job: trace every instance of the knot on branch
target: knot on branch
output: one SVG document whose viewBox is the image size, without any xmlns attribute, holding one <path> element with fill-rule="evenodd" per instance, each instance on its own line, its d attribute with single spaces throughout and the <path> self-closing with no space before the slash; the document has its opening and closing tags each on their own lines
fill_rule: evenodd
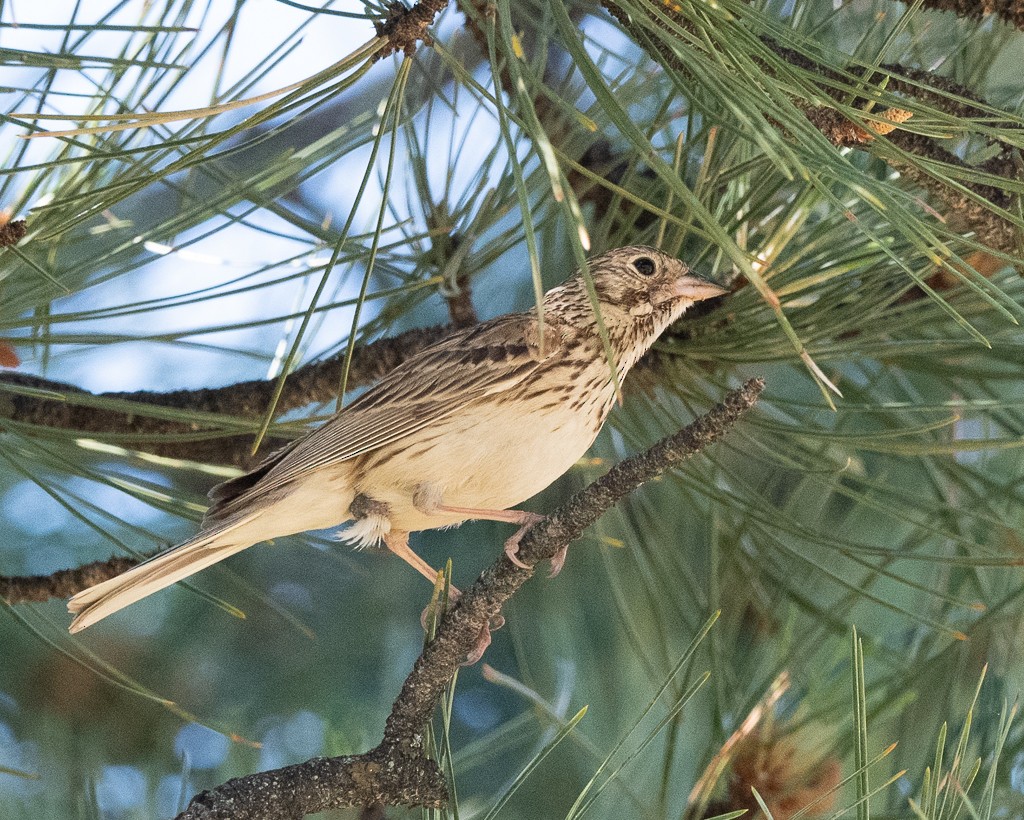
<svg viewBox="0 0 1024 820">
<path fill-rule="evenodd" d="M 878 135 L 889 135 L 912 117 L 912 112 L 898 108 L 891 108 L 878 114 L 884 122 L 867 121 L 862 125 L 851 120 L 844 114 L 838 110 L 826 107 L 806 107 L 803 112 L 819 131 L 831 142 L 838 147 L 858 147 L 869 143 Z"/>
<path fill-rule="evenodd" d="M 26 221 L 22 219 L 8 222 L 4 224 L 0 225 L 0 248 L 5 248 L 15 245 L 26 235 L 27 231 Z"/>
<path fill-rule="evenodd" d="M 414 54 L 419 40 L 429 44 L 430 40 L 427 30 L 433 23 L 437 14 L 447 6 L 448 0 L 423 0 L 410 8 L 397 0 L 388 6 L 387 15 L 383 21 L 378 21 L 374 23 L 378 37 L 387 38 L 388 44 L 376 54 L 375 60 L 382 59 L 400 51 L 409 57 Z"/>
</svg>

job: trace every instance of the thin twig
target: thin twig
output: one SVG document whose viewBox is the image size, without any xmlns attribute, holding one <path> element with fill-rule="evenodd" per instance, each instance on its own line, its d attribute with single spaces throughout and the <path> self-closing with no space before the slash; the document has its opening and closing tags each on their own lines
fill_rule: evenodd
<svg viewBox="0 0 1024 820">
<path fill-rule="evenodd" d="M 378 804 L 438 807 L 448 800 L 442 772 L 425 755 L 423 731 L 441 696 L 484 629 L 512 595 L 533 575 L 536 564 L 550 559 L 626 495 L 717 441 L 755 404 L 765 385 L 762 379 L 752 379 L 703 416 L 645 452 L 621 462 L 523 535 L 517 557 L 529 568 L 517 567 L 502 553 L 442 618 L 436 638 L 425 647 L 407 678 L 387 720 L 381 745 L 364 755 L 316 760 L 235 779 L 195 797 L 177 820 L 297 820 L 305 815 L 330 809 Z"/>
</svg>

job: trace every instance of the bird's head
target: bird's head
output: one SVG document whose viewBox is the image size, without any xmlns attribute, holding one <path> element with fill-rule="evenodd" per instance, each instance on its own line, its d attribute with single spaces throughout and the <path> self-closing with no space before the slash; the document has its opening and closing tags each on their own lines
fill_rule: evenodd
<svg viewBox="0 0 1024 820">
<path fill-rule="evenodd" d="M 638 346 L 637 355 L 641 355 L 667 327 L 696 302 L 724 294 L 727 290 L 691 272 L 683 262 L 654 248 L 640 245 L 614 249 L 588 260 L 588 268 L 600 306 L 602 319 L 621 354 Z M 563 285 L 550 291 L 544 306 L 578 322 L 593 321 L 593 309 L 583 277 L 578 274 Z"/>
<path fill-rule="evenodd" d="M 614 313 L 623 312 L 634 318 L 660 314 L 670 315 L 669 323 L 679 316 L 694 303 L 726 293 L 725 289 L 691 272 L 683 262 L 654 248 L 645 246 L 630 246 L 612 250 L 591 259 L 588 264 L 602 309 L 607 307 Z"/>
</svg>

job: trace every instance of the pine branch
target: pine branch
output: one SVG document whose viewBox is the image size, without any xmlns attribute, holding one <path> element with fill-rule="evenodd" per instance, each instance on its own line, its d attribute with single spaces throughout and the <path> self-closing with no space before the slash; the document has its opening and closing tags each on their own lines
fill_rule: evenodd
<svg viewBox="0 0 1024 820">
<path fill-rule="evenodd" d="M 60 570 L 48 575 L 24 576 L 0 576 L 0 599 L 11 605 L 23 603 L 39 603 L 55 598 L 69 598 L 78 592 L 122 573 L 139 563 L 139 559 L 123 556 L 115 556 L 105 560 L 92 562 L 75 568 Z"/>
<path fill-rule="evenodd" d="M 425 756 L 423 731 L 447 686 L 492 619 L 498 616 L 503 606 L 532 575 L 537 564 L 552 558 L 626 495 L 722 438 L 756 402 L 764 388 L 764 380 L 757 378 L 728 393 L 723 402 L 675 434 L 665 438 L 645 452 L 626 459 L 527 531 L 521 540 L 518 557 L 528 568 L 519 568 L 502 553 L 442 618 L 437 635 L 424 649 L 407 678 L 385 724 L 383 741 L 373 750 L 361 755 L 332 758 L 315 758 L 304 763 L 234 779 L 196 796 L 177 820 L 296 820 L 306 815 L 335 808 L 386 805 L 440 807 L 447 802 L 447 788 L 437 764 Z"/>
<path fill-rule="evenodd" d="M 17 244 L 27 234 L 27 225 L 25 220 L 4 221 L 0 218 L 0 248 L 6 248 Z"/>
<path fill-rule="evenodd" d="M 999 147 L 999 153 L 977 166 L 968 165 L 934 139 L 897 128 L 880 133 L 874 123 L 856 123 L 834 108 L 801 106 L 804 113 L 816 128 L 837 147 L 859 147 L 870 151 L 874 141 L 883 136 L 890 143 L 906 153 L 924 160 L 937 161 L 957 169 L 979 171 L 1011 181 L 1019 181 L 1021 174 L 1017 148 L 996 138 L 990 142 Z M 918 164 L 887 156 L 886 161 L 906 178 L 923 188 L 944 205 L 947 213 L 976 233 L 980 239 L 994 249 L 1012 253 L 1019 252 L 1020 229 L 967 195 L 924 171 Z M 887 90 L 934 106 L 951 115 L 963 118 L 978 118 L 991 116 L 981 106 L 986 103 L 969 89 L 950 79 L 894 63 L 880 66 L 889 75 L 886 84 Z M 1012 211 L 1018 197 L 998 187 L 968 179 L 958 179 L 959 185 L 998 208 Z M 809 59 L 766 38 L 761 38 L 773 51 L 792 65 L 811 71 L 831 80 L 841 81 L 844 74 Z M 940 91 L 979 103 L 978 107 L 945 97 Z M 880 74 L 866 80 L 867 84 L 880 84 L 884 76 Z M 825 89 L 838 100 L 840 92 L 834 89 Z M 855 100 L 853 105 L 863 105 L 865 100 Z M 931 88 L 921 88 L 918 83 L 925 84 Z"/>
<path fill-rule="evenodd" d="M 208 437 L 215 428 L 145 415 L 147 406 L 257 419 L 264 413 L 275 388 L 274 380 L 245 381 L 223 387 L 165 392 L 140 391 L 99 394 L 98 398 L 131 402 L 141 406 L 130 414 L 90 405 L 95 396 L 72 385 L 4 370 L 0 375 L 0 427 L 5 418 L 17 424 L 92 433 L 132 434 L 128 445 L 161 456 L 249 468 L 268 451 L 284 443 L 281 439 L 270 439 L 259 455 L 251 455 L 251 436 L 226 434 L 215 438 Z M 356 348 L 348 381 L 350 388 L 375 382 L 413 354 L 451 333 L 449 325 L 412 330 Z M 280 412 L 336 399 L 344 356 L 340 355 L 301 367 L 288 378 L 277 408 Z M 54 398 L 3 391 L 4 385 L 54 392 Z M 160 441 L 160 436 L 196 434 L 196 440 Z"/>
<path fill-rule="evenodd" d="M 1024 30 L 1024 2 L 1020 0 L 924 0 L 923 6 L 934 10 L 951 12 L 959 17 L 971 19 L 979 19 L 991 15 L 995 15 L 1007 23 L 1019 29 Z"/>
<path fill-rule="evenodd" d="M 869 150 L 881 139 L 922 160 L 939 161 L 955 168 L 984 172 L 1016 183 L 1022 176 L 1018 149 L 998 140 L 991 141 L 1001 149 L 998 155 L 978 166 L 968 165 L 930 138 L 897 129 L 879 128 L 867 118 L 862 122 L 854 121 L 836 108 L 808 105 L 799 99 L 796 104 L 820 132 L 837 147 L 857 147 Z M 925 171 L 919 164 L 897 160 L 886 156 L 888 162 L 943 203 L 950 214 L 955 216 L 992 248 L 1009 253 L 1018 253 L 1021 241 L 1021 229 L 981 203 Z M 949 92 L 979 103 L 984 102 L 963 86 L 933 73 L 889 63 L 881 68 L 898 76 L 887 77 L 887 90 L 930 104 L 958 117 L 989 116 L 985 111 L 947 98 L 933 90 L 920 88 L 916 83 L 925 83 L 933 89 Z M 653 57 L 672 70 L 685 73 L 687 66 L 666 42 L 653 35 L 614 0 L 603 0 L 603 4 L 635 41 L 648 49 Z M 760 41 L 789 64 L 831 80 L 844 81 L 844 72 L 821 64 L 765 36 Z M 960 178 L 958 184 L 998 209 L 1009 210 L 1015 207 L 1018 197 L 998 187 Z M 820 90 L 840 101 L 843 91 L 823 86 Z M 662 30 L 665 24 L 653 17 L 646 22 Z M 883 78 L 880 74 L 875 80 L 867 77 L 865 84 L 878 83 Z M 852 105 L 864 104 L 864 100 L 854 100 Z M 679 16 L 680 25 L 688 22 Z M 770 67 L 764 66 L 770 77 Z"/>
<path fill-rule="evenodd" d="M 433 23 L 436 17 L 448 4 L 448 0 L 422 0 L 411 7 L 407 7 L 398 0 L 389 4 L 387 15 L 384 21 L 375 23 L 377 35 L 388 39 L 388 44 L 375 55 L 375 59 L 379 60 L 401 51 L 407 56 L 414 54 L 419 41 L 429 44 L 430 40 L 427 30 Z"/>
</svg>

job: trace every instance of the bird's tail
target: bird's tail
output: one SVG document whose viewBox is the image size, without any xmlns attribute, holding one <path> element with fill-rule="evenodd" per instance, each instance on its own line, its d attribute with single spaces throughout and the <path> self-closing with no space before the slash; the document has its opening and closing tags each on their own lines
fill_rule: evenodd
<svg viewBox="0 0 1024 820">
<path fill-rule="evenodd" d="M 190 540 L 168 550 L 115 577 L 77 593 L 68 601 L 68 611 L 76 615 L 70 627 L 70 632 L 75 633 L 151 594 L 183 579 L 250 546 L 256 539 L 247 538 L 244 525 L 252 521 L 252 517 L 209 531 L 200 533 Z"/>
</svg>

